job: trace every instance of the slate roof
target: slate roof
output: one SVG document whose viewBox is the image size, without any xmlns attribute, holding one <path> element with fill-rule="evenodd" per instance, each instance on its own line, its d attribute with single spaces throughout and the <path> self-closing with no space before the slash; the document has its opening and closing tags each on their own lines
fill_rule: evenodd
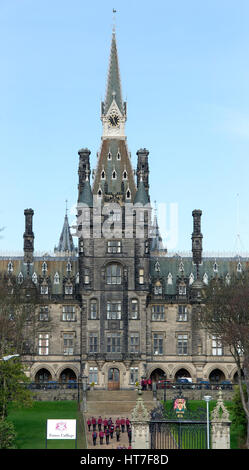
<svg viewBox="0 0 249 470">
<path fill-rule="evenodd" d="M 113 101 L 113 96 L 119 109 L 122 114 L 124 113 L 122 96 L 120 75 L 118 57 L 117 49 L 116 38 L 115 32 L 113 32 L 111 45 L 111 49 L 109 65 L 107 84 L 106 95 L 104 106 L 104 113 L 107 113 Z"/>
</svg>

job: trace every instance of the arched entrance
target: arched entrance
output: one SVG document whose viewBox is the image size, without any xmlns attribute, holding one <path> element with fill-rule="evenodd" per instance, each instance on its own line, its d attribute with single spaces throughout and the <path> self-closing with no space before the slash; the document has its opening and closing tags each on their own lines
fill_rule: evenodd
<svg viewBox="0 0 249 470">
<path fill-rule="evenodd" d="M 186 369 L 182 368 L 178 370 L 175 375 L 175 379 L 176 381 L 181 378 L 191 378 L 191 375 L 190 374 Z"/>
<path fill-rule="evenodd" d="M 120 372 L 118 368 L 110 368 L 108 372 L 108 390 L 119 390 L 120 388 Z"/>
<path fill-rule="evenodd" d="M 225 380 L 225 376 L 223 372 L 222 371 L 218 369 L 214 369 L 210 374 L 209 377 L 209 381 L 214 384 L 217 383 L 219 383 Z"/>
<path fill-rule="evenodd" d="M 75 373 L 72 369 L 68 368 L 66 368 L 61 372 L 59 380 L 60 382 L 65 383 L 71 381 L 75 381 L 75 383 L 77 379 Z"/>
<path fill-rule="evenodd" d="M 166 379 L 166 375 L 164 371 L 162 369 L 158 368 L 156 369 L 151 373 L 150 377 L 152 381 L 152 382 L 156 382 L 157 384 L 160 380 L 164 380 Z"/>
<path fill-rule="evenodd" d="M 46 383 L 52 380 L 52 377 L 50 373 L 47 369 L 43 368 L 42 368 L 36 373 L 35 378 L 35 382 L 38 383 Z"/>
</svg>

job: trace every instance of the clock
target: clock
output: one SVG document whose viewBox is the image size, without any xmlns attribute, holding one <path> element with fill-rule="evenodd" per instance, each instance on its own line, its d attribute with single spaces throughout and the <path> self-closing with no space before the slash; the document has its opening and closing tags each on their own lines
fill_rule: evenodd
<svg viewBox="0 0 249 470">
<path fill-rule="evenodd" d="M 119 117 L 116 115 L 111 115 L 109 118 L 109 122 L 112 127 L 114 127 L 118 126 L 119 122 Z"/>
</svg>

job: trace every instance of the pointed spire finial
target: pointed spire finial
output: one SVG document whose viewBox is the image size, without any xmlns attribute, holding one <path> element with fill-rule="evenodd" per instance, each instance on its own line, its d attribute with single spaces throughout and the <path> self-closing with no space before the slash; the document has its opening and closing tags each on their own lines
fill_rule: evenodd
<svg viewBox="0 0 249 470">
<path fill-rule="evenodd" d="M 116 31 L 116 15 L 115 15 L 117 11 L 117 10 L 113 8 L 113 26 L 112 30 L 114 35 Z"/>
<path fill-rule="evenodd" d="M 68 213 L 68 205 L 67 207 L 68 200 L 67 199 L 65 200 L 66 206 L 66 217 Z"/>
</svg>

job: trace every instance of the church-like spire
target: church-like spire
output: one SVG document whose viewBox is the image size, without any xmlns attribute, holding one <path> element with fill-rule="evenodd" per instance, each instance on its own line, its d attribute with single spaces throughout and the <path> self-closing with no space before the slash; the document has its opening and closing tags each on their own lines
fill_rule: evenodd
<svg viewBox="0 0 249 470">
<path fill-rule="evenodd" d="M 117 48 L 116 39 L 116 35 L 115 30 L 113 30 L 112 37 L 110 57 L 109 64 L 108 76 L 107 81 L 106 95 L 104 103 L 102 103 L 102 115 L 106 115 L 112 104 L 114 99 L 121 114 L 125 116 L 125 103 L 123 102 L 122 95 L 120 74 Z"/>
<path fill-rule="evenodd" d="M 76 250 L 73 241 L 72 235 L 71 235 L 69 223 L 67 213 L 67 207 L 63 226 L 59 241 L 58 247 L 55 247 L 54 252 L 57 254 L 62 255 L 66 253 L 75 254 Z"/>
</svg>

